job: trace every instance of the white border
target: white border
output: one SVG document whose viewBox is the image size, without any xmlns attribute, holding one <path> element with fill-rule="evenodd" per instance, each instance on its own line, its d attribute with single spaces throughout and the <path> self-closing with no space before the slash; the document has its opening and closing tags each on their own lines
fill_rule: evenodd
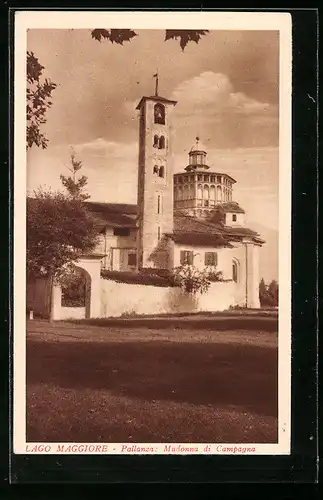
<svg viewBox="0 0 323 500">
<path fill-rule="evenodd" d="M 26 72 L 25 58 L 27 47 L 26 29 L 49 29 L 84 28 L 89 29 L 106 25 L 110 28 L 155 29 L 266 30 L 280 31 L 280 89 L 279 212 L 279 350 L 279 421 L 278 444 L 209 444 L 210 450 L 204 451 L 206 444 L 182 444 L 183 447 L 197 447 L 198 451 L 189 454 L 255 454 L 266 455 L 290 453 L 291 393 L 291 84 L 292 58 L 291 17 L 289 13 L 256 12 L 134 12 L 16 11 L 15 16 L 14 115 L 14 305 L 13 339 L 14 343 L 14 353 L 13 374 L 14 380 L 13 403 L 13 423 L 14 453 L 53 454 L 61 453 L 59 448 L 63 443 L 38 443 L 28 444 L 28 452 L 26 440 L 26 321 L 25 317 L 26 303 L 26 223 L 26 165 L 25 138 L 26 122 L 25 114 Z M 89 445 L 84 444 L 64 443 L 64 450 L 70 445 L 79 448 L 63 452 L 71 454 L 143 454 L 137 451 L 122 450 L 122 446 L 153 447 L 156 451 L 149 453 L 158 454 L 167 454 L 164 443 L 146 444 L 108 443 L 106 451 L 84 451 Z M 98 449 L 103 443 L 93 444 Z M 187 454 L 178 450 L 177 454 Z M 171 446 L 180 446 L 180 442 Z"/>
</svg>

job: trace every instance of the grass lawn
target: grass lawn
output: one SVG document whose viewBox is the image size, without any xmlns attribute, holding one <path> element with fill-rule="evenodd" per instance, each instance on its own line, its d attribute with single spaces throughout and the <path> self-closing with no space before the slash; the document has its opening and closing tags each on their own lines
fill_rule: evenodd
<svg viewBox="0 0 323 500">
<path fill-rule="evenodd" d="M 181 328 L 120 328 L 59 322 L 51 325 L 44 321 L 32 321 L 28 323 L 27 348 L 27 441 L 56 442 L 243 442 L 277 442 L 277 333 L 239 330 L 224 331 L 186 328 L 184 323 Z"/>
</svg>

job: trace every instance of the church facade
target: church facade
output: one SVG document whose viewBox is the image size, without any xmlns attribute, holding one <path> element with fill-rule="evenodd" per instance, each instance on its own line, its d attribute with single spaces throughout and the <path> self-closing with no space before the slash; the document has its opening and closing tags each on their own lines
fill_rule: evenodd
<svg viewBox="0 0 323 500">
<path fill-rule="evenodd" d="M 176 109 L 176 102 L 157 95 L 141 98 L 137 108 L 139 115 L 139 136 L 137 205 L 88 202 L 88 207 L 96 219 L 101 233 L 101 239 L 97 252 L 101 257 L 101 271 L 136 273 L 143 271 L 171 270 L 180 265 L 189 264 L 201 269 L 214 265 L 222 274 L 223 281 L 234 283 L 234 304 L 254 308 L 259 307 L 259 249 L 264 243 L 259 234 L 245 226 L 245 212 L 234 199 L 234 185 L 236 181 L 226 172 L 212 171 L 208 165 L 207 153 L 198 136 L 188 155 L 188 161 L 182 172 L 174 174 L 173 151 L 172 117 Z"/>
</svg>

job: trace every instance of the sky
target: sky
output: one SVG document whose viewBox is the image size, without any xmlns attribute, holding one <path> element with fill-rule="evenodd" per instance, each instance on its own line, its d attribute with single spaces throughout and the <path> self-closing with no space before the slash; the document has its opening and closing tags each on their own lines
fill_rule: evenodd
<svg viewBox="0 0 323 500">
<path fill-rule="evenodd" d="M 27 45 L 44 67 L 44 76 L 58 84 L 53 94 L 52 107 L 47 113 L 47 121 L 42 129 L 49 140 L 48 149 L 31 148 L 27 158 L 27 188 L 29 193 L 40 186 L 53 189 L 61 189 L 60 174 L 68 175 L 71 150 L 83 164 L 83 174 L 88 177 L 88 190 L 93 201 L 137 203 L 138 118 L 136 106 L 142 96 L 154 94 L 154 73 L 159 72 L 159 95 L 178 101 L 173 114 L 173 130 L 174 172 L 180 172 L 188 163 L 188 153 L 198 134 L 207 148 L 209 165 L 213 170 L 227 173 L 238 181 L 234 186 L 233 197 L 244 209 L 248 226 L 257 229 L 261 227 L 265 239 L 269 237 L 261 256 L 261 272 L 267 280 L 278 277 L 276 232 L 278 228 L 279 66 L 279 37 L 276 31 L 212 31 L 202 38 L 199 44 L 190 43 L 183 52 L 176 40 L 164 41 L 164 31 L 136 30 L 138 34 L 132 41 L 121 46 L 105 41 L 99 42 L 91 38 L 90 30 L 78 29 L 56 29 L 36 30 L 28 30 Z"/>
</svg>

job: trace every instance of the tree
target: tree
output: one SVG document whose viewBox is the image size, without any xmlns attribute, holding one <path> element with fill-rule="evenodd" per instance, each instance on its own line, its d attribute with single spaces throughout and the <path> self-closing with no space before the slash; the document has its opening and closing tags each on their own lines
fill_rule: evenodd
<svg viewBox="0 0 323 500">
<path fill-rule="evenodd" d="M 40 188 L 35 194 L 33 198 L 28 199 L 27 210 L 27 275 L 32 278 L 43 277 L 51 278 L 58 280 L 64 273 L 66 266 L 78 260 L 82 254 L 92 251 L 97 244 L 98 235 L 94 221 L 81 200 L 77 199 L 72 199 L 59 192 L 44 191 Z"/>
<path fill-rule="evenodd" d="M 272 280 L 268 287 L 268 293 L 272 302 L 274 306 L 278 306 L 278 284 L 276 280 Z"/>
<path fill-rule="evenodd" d="M 79 200 L 84 201 L 90 198 L 89 194 L 83 191 L 87 183 L 87 177 L 83 175 L 76 181 L 76 175 L 78 171 L 82 168 L 82 161 L 77 161 L 73 152 L 71 155 L 71 167 L 66 167 L 72 172 L 72 176 L 65 177 L 67 176 L 60 175 L 60 178 L 64 187 L 65 187 L 70 197 Z"/>
<path fill-rule="evenodd" d="M 139 35 L 136 32 L 130 29 L 93 29 L 91 33 L 92 38 L 100 42 L 102 39 L 106 39 L 112 43 L 116 43 L 121 45 L 125 42 L 129 42 L 135 37 Z M 179 39 L 180 46 L 183 52 L 189 42 L 199 43 L 201 37 L 207 34 L 210 30 L 165 30 L 165 41 L 174 39 L 175 40 Z"/>
<path fill-rule="evenodd" d="M 262 278 L 259 285 L 259 298 L 261 306 L 266 306 L 273 307 L 278 306 L 278 284 L 276 280 L 272 280 L 268 287 L 267 284 L 266 286 L 264 279 Z"/>
<path fill-rule="evenodd" d="M 51 99 L 53 90 L 58 86 L 46 77 L 43 82 L 41 79 L 44 68 L 32 52 L 27 51 L 27 98 L 26 113 L 27 117 L 26 144 L 27 149 L 31 148 L 34 145 L 38 147 L 47 148 L 48 140 L 40 130 L 40 126 L 46 122 L 46 112 L 52 105 Z"/>
<path fill-rule="evenodd" d="M 266 294 L 267 290 L 266 284 L 265 283 L 264 278 L 262 278 L 259 285 L 259 295 L 260 301 L 262 297 Z"/>
<path fill-rule="evenodd" d="M 226 215 L 222 207 L 220 206 L 216 208 L 211 217 L 210 221 L 215 224 L 217 224 L 223 227 L 225 224 Z"/>
<path fill-rule="evenodd" d="M 56 193 L 39 189 L 32 198 L 28 199 L 27 210 L 27 278 L 32 281 L 40 277 L 47 278 L 50 282 L 51 292 L 53 289 L 53 285 L 61 282 L 71 273 L 75 263 L 84 254 L 93 251 L 98 242 L 98 232 L 93 219 L 88 212 L 81 199 L 68 197 L 61 193 Z M 52 320 L 52 303 L 49 316 Z"/>
</svg>

